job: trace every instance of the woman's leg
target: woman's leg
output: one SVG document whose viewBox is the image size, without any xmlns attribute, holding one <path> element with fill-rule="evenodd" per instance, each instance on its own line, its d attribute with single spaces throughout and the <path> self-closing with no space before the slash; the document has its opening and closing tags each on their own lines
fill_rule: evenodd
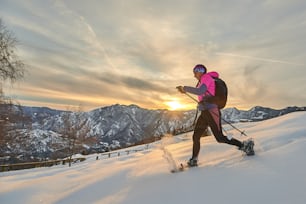
<svg viewBox="0 0 306 204">
<path fill-rule="evenodd" d="M 207 117 L 208 124 L 210 127 L 218 143 L 225 143 L 237 146 L 237 147 L 241 148 L 242 144 L 240 141 L 234 138 L 230 139 L 230 140 L 225 136 L 223 135 L 221 123 L 221 113 L 219 109 L 217 108 L 213 108 L 215 109 L 210 109 L 207 113 L 206 117 Z"/>
</svg>

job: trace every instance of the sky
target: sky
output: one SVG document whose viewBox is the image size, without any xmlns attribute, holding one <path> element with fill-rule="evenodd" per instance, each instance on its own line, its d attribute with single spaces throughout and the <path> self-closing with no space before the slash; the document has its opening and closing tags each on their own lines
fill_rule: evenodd
<svg viewBox="0 0 306 204">
<path fill-rule="evenodd" d="M 158 0 L 154 1 L 144 0 L 85 0 L 47 0 L 43 1 L 37 0 L 22 1 L 14 0 L 0 0 L 0 17 L 9 30 L 13 32 L 18 40 L 17 53 L 27 66 L 25 77 L 14 85 L 4 83 L 4 92 L 24 105 L 35 106 L 44 106 L 60 109 L 78 105 L 87 110 L 115 104 L 135 104 L 143 108 L 154 109 L 193 109 L 197 106 L 190 98 L 177 92 L 175 87 L 179 85 L 195 86 L 196 82 L 191 69 L 197 64 L 204 64 L 211 71 L 217 71 L 227 83 L 229 91 L 228 106 L 246 110 L 258 105 L 279 109 L 289 106 L 306 106 L 306 84 L 304 78 L 306 74 L 306 2 L 302 0 L 283 1 L 273 0 L 235 0 L 231 1 L 221 0 L 212 1 L 200 0 Z"/>
<path fill-rule="evenodd" d="M 214 137 L 205 137 L 201 139 L 201 150 L 199 156 L 199 166 L 176 173 L 169 173 L 174 167 L 188 159 L 191 153 L 192 143 L 192 132 L 182 134 L 175 137 L 165 137 L 160 141 L 148 145 L 137 146 L 127 149 L 117 150 L 121 153 L 113 152 L 109 159 L 108 154 L 94 154 L 86 156 L 86 161 L 75 163 L 70 167 L 63 165 L 5 172 L 0 172 L 0 202 L 11 204 L 35 204 L 39 203 L 70 204 L 82 204 L 86 203 L 105 204 L 154 204 L 158 203 L 181 204 L 191 203 L 244 204 L 256 204 L 260 203 L 271 204 L 305 204 L 306 198 L 305 190 L 306 186 L 306 164 L 305 160 L 306 130 L 305 123 L 306 111 L 289 114 L 261 122 L 241 123 L 235 124 L 240 128 L 245 129 L 247 134 L 254 137 L 256 155 L 251 157 L 243 156 L 234 146 L 217 143 Z M 240 140 L 247 139 L 244 137 L 236 138 Z M 230 128 L 227 124 L 224 128 Z"/>
</svg>

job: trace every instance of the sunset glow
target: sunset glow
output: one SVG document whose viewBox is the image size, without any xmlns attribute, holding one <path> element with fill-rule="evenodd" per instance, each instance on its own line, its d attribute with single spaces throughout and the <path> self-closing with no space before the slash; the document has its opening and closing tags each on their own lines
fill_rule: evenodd
<svg viewBox="0 0 306 204">
<path fill-rule="evenodd" d="M 177 101 L 168 101 L 170 102 L 166 102 L 166 106 L 167 105 L 169 110 L 177 110 L 187 108 L 179 102 Z"/>
</svg>

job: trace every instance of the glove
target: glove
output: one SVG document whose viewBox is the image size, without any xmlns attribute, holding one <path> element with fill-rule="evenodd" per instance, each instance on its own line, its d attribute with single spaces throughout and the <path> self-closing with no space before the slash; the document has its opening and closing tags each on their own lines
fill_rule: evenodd
<svg viewBox="0 0 306 204">
<path fill-rule="evenodd" d="M 177 88 L 179 92 L 184 93 L 186 93 L 186 91 L 185 91 L 183 86 L 179 86 L 175 87 Z"/>
</svg>

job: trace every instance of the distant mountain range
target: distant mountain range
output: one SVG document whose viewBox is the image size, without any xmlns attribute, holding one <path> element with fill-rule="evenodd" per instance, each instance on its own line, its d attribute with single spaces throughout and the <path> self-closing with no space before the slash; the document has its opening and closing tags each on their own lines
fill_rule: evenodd
<svg viewBox="0 0 306 204">
<path fill-rule="evenodd" d="M 196 110 L 184 111 L 150 110 L 141 108 L 135 105 L 117 105 L 99 108 L 88 112 L 72 112 L 56 110 L 44 107 L 28 107 L 22 106 L 14 109 L 14 115 L 22 114 L 23 118 L 27 118 L 27 125 L 21 124 L 17 122 L 9 125 L 12 127 L 9 133 L 13 138 L 1 146 L 0 153 L 0 163 L 9 160 L 10 162 L 27 161 L 66 157 L 69 151 L 69 139 L 63 137 L 65 117 L 69 119 L 71 124 L 76 130 L 75 134 L 77 137 L 75 144 L 75 153 L 85 153 L 102 152 L 156 140 L 166 134 L 177 134 L 192 130 Z M 289 107 L 279 110 L 257 106 L 247 111 L 244 111 L 233 108 L 222 109 L 223 119 L 231 123 L 240 122 L 247 122 L 265 120 L 292 112 L 299 111 L 306 111 L 305 107 Z"/>
</svg>

